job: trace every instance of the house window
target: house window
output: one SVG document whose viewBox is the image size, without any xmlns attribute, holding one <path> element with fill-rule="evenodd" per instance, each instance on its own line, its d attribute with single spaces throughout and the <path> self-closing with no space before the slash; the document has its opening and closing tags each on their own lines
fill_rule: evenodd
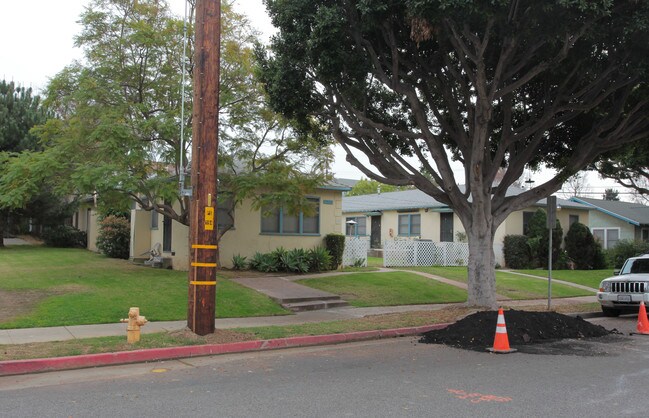
<svg viewBox="0 0 649 418">
<path fill-rule="evenodd" d="M 163 252 L 172 252 L 172 218 L 167 216 L 163 216 Z M 171 205 L 171 203 L 165 200 L 165 205 Z"/>
<path fill-rule="evenodd" d="M 527 235 L 529 231 L 529 225 L 531 220 L 534 215 L 535 212 L 523 212 L 523 235 Z"/>
<path fill-rule="evenodd" d="M 231 195 L 227 193 L 217 194 L 217 204 L 216 217 L 218 228 L 221 231 L 232 229 L 234 229 L 234 203 Z"/>
<path fill-rule="evenodd" d="M 421 233 L 421 214 L 404 214 L 399 216 L 398 221 L 398 236 L 419 236 Z"/>
<path fill-rule="evenodd" d="M 649 228 L 645 228 L 641 230 L 641 240 L 645 242 L 649 242 Z"/>
<path fill-rule="evenodd" d="M 579 221 L 579 215 L 569 215 L 569 223 L 568 227 L 572 226 L 574 223 L 578 223 Z"/>
<path fill-rule="evenodd" d="M 619 240 L 619 235 L 620 233 L 619 228 L 593 228 L 592 232 L 594 236 L 601 244 L 604 249 L 608 249 L 616 246 Z"/>
<path fill-rule="evenodd" d="M 308 216 L 302 212 L 298 214 L 291 214 L 283 208 L 262 208 L 261 233 L 266 234 L 308 235 L 315 235 L 319 234 L 319 219 L 320 203 L 318 198 L 308 198 L 308 201 L 314 205 L 315 213 Z"/>
<path fill-rule="evenodd" d="M 367 218 L 364 216 L 359 216 L 357 217 L 347 217 L 346 222 L 354 221 L 357 224 L 352 224 L 346 223 L 346 235 L 351 236 L 363 236 L 367 235 Z"/>
<path fill-rule="evenodd" d="M 151 212 L 151 229 L 153 230 L 157 230 L 159 225 L 159 213 L 153 210 Z"/>
</svg>

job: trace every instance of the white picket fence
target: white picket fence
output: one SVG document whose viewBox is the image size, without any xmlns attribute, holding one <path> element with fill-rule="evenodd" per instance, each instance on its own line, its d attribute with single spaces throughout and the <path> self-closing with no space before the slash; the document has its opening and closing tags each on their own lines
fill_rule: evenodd
<svg viewBox="0 0 649 418">
<path fill-rule="evenodd" d="M 384 242 L 384 249 L 383 254 L 385 267 L 428 266 L 465 266 L 468 264 L 469 248 L 467 243 L 445 242 L 439 242 L 412 240 L 388 240 Z"/>
<path fill-rule="evenodd" d="M 353 266 L 353 265 L 365 267 L 367 266 L 367 262 L 368 252 L 370 248 L 370 242 L 369 237 L 346 237 L 345 242 L 345 246 L 343 254 L 343 266 Z"/>
</svg>

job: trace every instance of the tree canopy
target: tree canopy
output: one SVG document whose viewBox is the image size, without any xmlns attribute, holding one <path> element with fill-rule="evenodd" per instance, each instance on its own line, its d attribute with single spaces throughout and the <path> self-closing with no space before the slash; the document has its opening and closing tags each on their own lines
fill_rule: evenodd
<svg viewBox="0 0 649 418">
<path fill-rule="evenodd" d="M 400 190 L 395 186 L 380 183 L 375 180 L 364 179 L 364 178 L 357 182 L 347 194 L 349 196 L 356 196 L 370 194 L 391 192 Z"/>
<path fill-rule="evenodd" d="M 0 182 L 0 248 L 3 245 L 2 239 L 8 215 L 19 216 L 23 212 L 40 221 L 44 221 L 43 216 L 46 212 L 50 217 L 59 210 L 51 211 L 57 206 L 47 187 L 47 183 L 43 181 L 40 188 L 29 187 L 30 193 L 23 198 L 17 199 L 9 190 L 10 184 L 23 188 L 30 183 L 25 177 L 30 167 L 20 166 L 16 168 L 7 176 L 8 171 L 19 152 L 39 150 L 40 145 L 36 136 L 30 131 L 33 126 L 45 122 L 47 114 L 41 104 L 40 96 L 34 96 L 31 88 L 27 88 L 2 80 L 0 84 L 0 178 L 9 178 L 11 182 Z"/>
<path fill-rule="evenodd" d="M 495 287 L 493 242 L 495 231 L 507 216 L 559 190 L 564 180 L 593 162 L 600 154 L 646 139 L 649 133 L 647 90 L 649 35 L 649 4 L 632 0 L 563 1 L 499 0 L 494 1 L 440 0 L 421 1 L 407 0 L 265 0 L 273 22 L 279 29 L 269 52 L 258 51 L 264 80 L 273 108 L 300 122 L 302 130 L 331 135 L 347 150 L 347 160 L 371 179 L 394 185 L 412 185 L 453 208 L 467 231 L 470 246 L 468 303 L 483 306 L 495 306 Z M 517 195 L 507 195 L 507 189 L 529 167 L 534 168 L 543 163 L 557 170 L 556 176 Z M 464 165 L 464 178 L 456 178 L 451 166 L 452 158 Z M 498 171 L 505 169 L 499 185 L 493 184 Z M 358 154 L 368 156 L 368 167 L 359 161 Z"/>
<path fill-rule="evenodd" d="M 649 141 L 643 141 L 622 148 L 611 153 L 606 154 L 596 165 L 596 169 L 603 177 L 615 180 L 616 182 L 624 187 L 632 189 L 649 199 Z"/>
<path fill-rule="evenodd" d="M 24 162 L 30 159 L 47 161 L 59 184 L 67 193 L 86 194 L 98 193 L 102 202 L 114 202 L 117 206 L 126 197 L 139 203 L 142 208 L 156 211 L 184 224 L 189 224 L 189 198 L 179 193 L 179 179 L 192 164 L 187 155 L 191 145 L 191 124 L 193 64 L 192 24 L 171 14 L 166 1 L 154 0 L 125 1 L 121 0 L 92 0 L 81 16 L 82 30 L 76 38 L 76 45 L 84 50 L 85 59 L 71 64 L 53 78 L 47 87 L 45 103 L 57 116 L 34 130 L 45 147 L 43 154 L 22 156 Z M 222 16 L 219 162 L 220 168 L 219 189 L 226 191 L 235 203 L 250 196 L 259 207 L 268 199 L 298 206 L 307 202 L 305 195 L 323 181 L 329 150 L 308 140 L 299 141 L 289 122 L 267 108 L 263 90 L 254 75 L 253 46 L 258 37 L 244 15 L 235 12 L 230 1 L 223 1 Z M 183 49 L 183 32 L 188 34 L 187 46 Z M 185 104 L 185 115 L 180 114 L 183 100 Z M 183 61 L 188 74 L 183 78 Z M 181 95 L 183 81 L 186 94 Z M 190 188 L 189 179 L 183 187 Z"/>
</svg>

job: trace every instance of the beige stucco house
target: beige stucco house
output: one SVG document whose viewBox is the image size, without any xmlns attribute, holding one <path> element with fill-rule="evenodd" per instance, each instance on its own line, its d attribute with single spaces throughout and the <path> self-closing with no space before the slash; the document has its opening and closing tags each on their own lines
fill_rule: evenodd
<svg viewBox="0 0 649 418">
<path fill-rule="evenodd" d="M 253 209 L 251 200 L 244 201 L 234 209 L 233 227 L 224 234 L 219 244 L 220 262 L 223 267 L 232 267 L 232 259 L 235 254 L 250 258 L 257 252 L 266 253 L 281 247 L 286 249 L 301 248 L 310 249 L 324 244 L 324 236 L 331 233 L 340 233 L 343 224 L 342 215 L 342 193 L 351 189 L 344 185 L 331 182 L 317 190 L 313 195 L 309 196 L 316 208 L 316 214 L 308 217 L 304 214 L 290 215 L 279 208 L 267 213 Z M 142 257 L 158 244 L 162 251 L 162 256 L 171 261 L 172 268 L 178 270 L 189 270 L 189 231 L 188 227 L 154 212 L 134 208 L 131 213 L 131 242 L 130 255 L 131 259 Z M 221 219 L 230 219 L 227 215 L 217 209 L 217 223 L 221 223 Z"/>
<path fill-rule="evenodd" d="M 407 190 L 395 192 L 348 197 L 343 197 L 343 207 L 344 225 L 341 231 L 348 236 L 362 236 L 369 237 L 372 248 L 382 248 L 387 239 L 412 239 L 431 240 L 435 242 L 457 242 L 465 232 L 460 220 L 447 205 L 440 203 L 419 190 Z M 523 234 L 529 221 L 538 208 L 545 208 L 546 203 L 544 198 L 528 209 L 512 213 L 497 230 L 494 242 L 494 250 L 498 264 L 504 265 L 503 243 L 505 235 L 519 235 Z M 578 222 L 589 225 L 589 207 L 579 203 L 557 198 L 557 218 L 560 222 L 565 233 L 572 223 Z M 522 190 L 511 187 L 507 193 L 520 193 Z"/>
</svg>

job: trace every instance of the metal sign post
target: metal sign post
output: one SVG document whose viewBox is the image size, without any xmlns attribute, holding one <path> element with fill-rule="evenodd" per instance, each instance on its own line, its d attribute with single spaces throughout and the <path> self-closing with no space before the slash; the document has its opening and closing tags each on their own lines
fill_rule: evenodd
<svg viewBox="0 0 649 418">
<path fill-rule="evenodd" d="M 546 201 L 547 201 L 547 227 L 549 230 L 548 259 L 548 310 L 552 309 L 551 308 L 552 296 L 552 266 L 553 234 L 553 230 L 556 225 L 556 220 L 557 198 L 554 196 L 549 196 Z"/>
</svg>

